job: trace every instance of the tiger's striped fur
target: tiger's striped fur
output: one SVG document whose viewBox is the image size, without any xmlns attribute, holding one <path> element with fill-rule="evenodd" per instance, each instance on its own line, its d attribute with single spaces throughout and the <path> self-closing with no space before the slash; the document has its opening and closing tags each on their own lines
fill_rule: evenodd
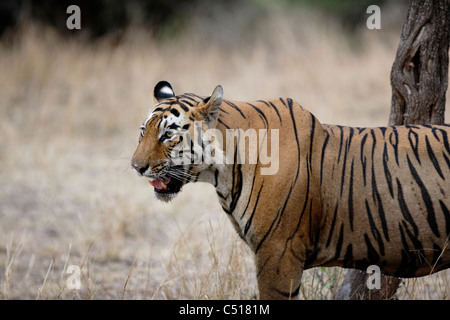
<svg viewBox="0 0 450 320">
<path fill-rule="evenodd" d="M 298 296 L 302 270 L 319 266 L 337 266 L 364 270 L 370 265 L 378 265 L 384 274 L 405 277 L 423 276 L 450 267 L 450 252 L 447 248 L 450 231 L 450 125 L 365 128 L 347 127 L 321 124 L 313 115 L 291 99 L 260 100 L 252 103 L 223 100 L 221 87 L 206 99 L 193 94 L 175 96 L 168 82 L 161 82 L 154 88 L 157 105 L 143 126 L 145 131 L 132 159 L 132 165 L 139 175 L 165 182 L 175 169 L 181 185 L 190 182 L 203 181 L 211 183 L 216 189 L 220 203 L 238 233 L 254 252 L 260 299 L 283 299 Z M 224 133 L 229 128 L 278 129 L 280 142 L 279 151 L 279 171 L 273 175 L 259 175 L 260 164 L 234 164 L 191 165 L 180 168 L 171 167 L 168 150 L 180 141 L 161 141 L 161 134 L 168 126 L 193 129 L 190 125 L 194 120 L 201 120 Z M 172 197 L 161 196 L 162 201 Z"/>
</svg>

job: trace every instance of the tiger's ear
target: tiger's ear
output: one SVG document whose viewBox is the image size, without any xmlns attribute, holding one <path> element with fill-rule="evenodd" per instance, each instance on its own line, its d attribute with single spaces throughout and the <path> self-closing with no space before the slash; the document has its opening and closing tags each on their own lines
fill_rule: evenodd
<svg viewBox="0 0 450 320">
<path fill-rule="evenodd" d="M 169 82 L 165 81 L 161 81 L 159 82 L 158 82 L 154 89 L 153 96 L 154 103 L 155 105 L 161 102 L 166 99 L 168 99 L 175 96 L 173 89 Z"/>
<path fill-rule="evenodd" d="M 210 97 L 204 99 L 202 103 L 197 107 L 199 112 L 204 118 L 206 122 L 209 127 L 213 127 L 220 114 L 219 106 L 220 106 L 223 100 L 223 89 L 219 84 L 214 90 Z"/>
</svg>

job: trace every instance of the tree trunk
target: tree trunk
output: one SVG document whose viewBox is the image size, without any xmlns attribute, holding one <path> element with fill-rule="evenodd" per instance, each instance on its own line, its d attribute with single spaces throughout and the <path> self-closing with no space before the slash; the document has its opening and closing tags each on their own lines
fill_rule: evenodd
<svg viewBox="0 0 450 320">
<path fill-rule="evenodd" d="M 352 269 L 347 272 L 343 281 L 337 292 L 335 299 L 338 300 L 384 300 L 393 299 L 396 292 L 401 282 L 401 278 L 381 275 L 381 279 L 380 281 L 381 287 L 378 291 L 377 289 L 369 290 L 366 285 L 369 275 L 361 270 Z"/>
<path fill-rule="evenodd" d="M 448 84 L 448 60 L 450 17 L 450 7 L 449 0 L 412 0 L 406 20 L 404 24 L 396 57 L 392 67 L 391 75 L 392 97 L 389 125 L 424 124 L 435 124 L 444 123 L 445 97 Z M 369 274 L 359 270 L 348 270 L 344 280 L 337 292 L 336 299 L 353 300 L 371 299 L 375 300 L 386 299 L 393 299 L 401 282 L 400 278 L 381 275 L 381 290 L 369 290 L 366 285 Z"/>
<path fill-rule="evenodd" d="M 436 124 L 444 122 L 445 96 L 448 84 L 448 59 L 449 37 L 449 0 L 412 0 L 406 21 L 404 25 L 396 57 L 391 72 L 392 100 L 389 125 L 420 124 Z"/>
</svg>

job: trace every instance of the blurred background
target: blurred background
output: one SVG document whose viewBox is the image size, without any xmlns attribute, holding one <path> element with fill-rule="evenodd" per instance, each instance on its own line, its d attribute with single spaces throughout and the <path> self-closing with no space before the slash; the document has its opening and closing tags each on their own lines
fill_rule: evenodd
<svg viewBox="0 0 450 320">
<path fill-rule="evenodd" d="M 357 126 L 382 126 L 387 124 L 390 109 L 391 93 L 389 76 L 409 3 L 405 1 L 307 0 L 217 0 L 162 0 L 26 1 L 0 0 L 0 197 L 0 299 L 254 299 L 257 293 L 252 254 L 237 236 L 222 211 L 212 185 L 188 184 L 171 204 L 155 201 L 151 187 L 130 170 L 130 160 L 138 141 L 139 128 L 151 108 L 153 87 L 160 80 L 170 81 L 176 93 L 191 92 L 206 96 L 220 83 L 226 99 L 248 101 L 289 96 L 315 114 L 321 122 Z M 317 268 L 304 273 L 301 299 L 333 299 L 344 271 L 338 268 Z M 449 279 L 447 271 L 434 276 L 404 281 L 398 293 L 400 299 L 448 299 Z M 368 6 L 374 4 L 381 8 L 381 29 L 369 30 L 366 25 Z M 66 7 L 77 4 L 81 12 L 81 29 L 68 30 Z M 81 287 L 71 290 L 69 265 L 79 266 Z"/>
</svg>

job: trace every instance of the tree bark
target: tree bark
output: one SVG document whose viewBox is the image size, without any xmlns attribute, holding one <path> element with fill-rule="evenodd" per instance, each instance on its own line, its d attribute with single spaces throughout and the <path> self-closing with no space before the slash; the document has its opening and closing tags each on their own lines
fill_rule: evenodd
<svg viewBox="0 0 450 320">
<path fill-rule="evenodd" d="M 401 279 L 396 277 L 387 276 L 381 275 L 381 279 L 380 281 L 381 287 L 378 291 L 377 289 L 369 290 L 366 285 L 369 275 L 361 270 L 352 269 L 347 271 L 344 279 L 336 294 L 335 300 L 385 300 L 394 299 L 396 291 L 401 283 Z"/>
<path fill-rule="evenodd" d="M 448 59 L 449 37 L 449 0 L 412 0 L 406 21 L 404 25 L 395 61 L 392 67 L 391 75 L 392 97 L 389 125 L 420 124 L 435 124 L 444 122 L 445 96 L 448 84 Z"/>
<path fill-rule="evenodd" d="M 449 0 L 412 0 L 406 20 L 404 24 L 396 57 L 391 70 L 391 82 L 392 92 L 391 111 L 388 125 L 427 124 L 435 124 L 444 123 L 445 103 L 445 97 L 448 84 L 448 60 L 450 17 L 450 7 Z M 369 290 L 366 285 L 369 274 L 359 270 L 349 270 L 337 292 L 336 299 L 351 300 L 364 300 L 368 299 L 377 300 L 395 298 L 395 294 L 401 282 L 400 278 L 381 275 L 381 290 Z"/>
</svg>

